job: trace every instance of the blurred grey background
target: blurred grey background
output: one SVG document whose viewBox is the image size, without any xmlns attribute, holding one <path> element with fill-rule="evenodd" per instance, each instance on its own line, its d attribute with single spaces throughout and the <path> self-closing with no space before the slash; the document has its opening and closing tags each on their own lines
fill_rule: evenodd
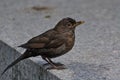
<svg viewBox="0 0 120 80">
<path fill-rule="evenodd" d="M 86 23 L 76 28 L 76 42 L 74 47 L 69 53 L 57 58 L 53 59 L 54 61 L 63 63 L 69 68 L 65 70 L 50 70 L 50 72 L 54 74 L 60 78 L 60 79 L 67 80 L 119 80 L 120 78 L 120 0 L 0 0 L 0 40 L 1 40 L 5 42 L 9 45 L 14 48 L 21 53 L 23 53 L 24 49 L 16 47 L 26 42 L 33 37 L 38 35 L 49 29 L 54 27 L 58 21 L 62 19 L 62 18 L 69 17 L 73 18 L 76 20 L 84 20 L 85 22 Z M 37 63 L 41 65 L 41 62 L 45 63 L 39 56 L 38 57 L 32 58 L 31 59 Z"/>
</svg>

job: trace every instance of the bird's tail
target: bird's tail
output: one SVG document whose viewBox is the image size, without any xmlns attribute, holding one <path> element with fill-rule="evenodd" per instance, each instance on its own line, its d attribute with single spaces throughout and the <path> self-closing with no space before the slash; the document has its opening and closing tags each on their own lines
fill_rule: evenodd
<svg viewBox="0 0 120 80">
<path fill-rule="evenodd" d="M 29 57 L 25 54 L 28 53 L 29 54 L 27 50 L 26 50 L 24 54 L 23 54 L 10 64 L 5 68 L 0 77 L 10 68 L 22 60 L 27 58 Z"/>
</svg>

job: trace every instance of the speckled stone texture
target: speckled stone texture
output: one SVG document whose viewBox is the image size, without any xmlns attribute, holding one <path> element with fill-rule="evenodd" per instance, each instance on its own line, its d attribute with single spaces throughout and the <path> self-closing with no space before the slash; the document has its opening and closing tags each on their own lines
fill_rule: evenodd
<svg viewBox="0 0 120 80">
<path fill-rule="evenodd" d="M 22 61 L 14 66 L 14 67 L 8 70 L 0 79 L 1 80 L 61 80 L 58 78 L 57 77 L 46 70 L 44 69 L 40 66 L 32 61 L 28 59 L 27 59 L 23 61 Z M 22 55 L 14 49 L 9 46 L 1 41 L 0 42 L 0 75 L 1 73 L 5 68 L 7 65 L 8 65 L 13 61 L 19 56 Z"/>
<path fill-rule="evenodd" d="M 52 70 L 48 71 L 50 72 L 58 77 L 63 80 L 120 80 L 120 0 L 0 0 L 0 39 L 2 40 L 15 49 L 21 53 L 23 53 L 24 49 L 16 47 L 24 43 L 33 37 L 38 35 L 51 28 L 53 28 L 58 21 L 65 17 L 69 17 L 73 18 L 77 20 L 84 20 L 86 23 L 76 28 L 76 42 L 74 47 L 71 51 L 64 55 L 60 57 L 53 59 L 53 61 L 58 62 L 65 64 L 68 69 L 62 70 Z M 29 58 L 31 59 L 36 63 L 42 65 L 40 64 L 46 63 L 40 57 L 37 57 L 33 58 Z"/>
</svg>

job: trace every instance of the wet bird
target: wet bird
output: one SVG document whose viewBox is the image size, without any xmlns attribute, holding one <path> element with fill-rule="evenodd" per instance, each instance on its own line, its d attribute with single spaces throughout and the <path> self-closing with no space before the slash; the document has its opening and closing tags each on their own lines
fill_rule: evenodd
<svg viewBox="0 0 120 80">
<path fill-rule="evenodd" d="M 58 57 L 66 53 L 71 50 L 74 44 L 75 40 L 75 30 L 76 26 L 77 26 L 84 23 L 84 21 L 80 21 L 76 22 L 77 21 L 71 18 L 67 17 L 68 18 L 64 18 L 58 22 L 54 28 L 47 31 L 43 33 L 42 34 L 32 38 L 33 39 L 31 39 L 26 43 L 19 46 L 20 47 L 25 48 L 26 50 L 23 54 L 14 61 L 9 65 L 7 66 L 1 75 L 2 75 L 10 68 L 14 65 L 21 61 L 22 60 L 23 60 L 30 57 L 41 56 L 43 60 L 44 60 L 49 64 L 51 65 L 50 69 L 60 69 L 65 68 L 61 66 L 64 65 L 59 63 L 55 63 L 50 59 L 53 58 Z"/>
</svg>

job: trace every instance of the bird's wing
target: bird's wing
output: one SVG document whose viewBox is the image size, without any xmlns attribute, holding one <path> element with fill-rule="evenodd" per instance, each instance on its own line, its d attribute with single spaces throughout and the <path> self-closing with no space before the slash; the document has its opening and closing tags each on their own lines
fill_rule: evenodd
<svg viewBox="0 0 120 80">
<path fill-rule="evenodd" d="M 44 48 L 46 45 L 47 44 L 50 42 L 51 34 L 52 36 L 56 33 L 55 32 L 54 30 L 50 30 L 48 31 L 47 31 L 44 33 L 35 37 L 34 37 L 31 39 L 26 43 L 19 46 L 17 47 L 21 47 L 29 49 L 30 48 Z"/>
<path fill-rule="evenodd" d="M 28 48 L 42 48 L 49 42 L 49 38 L 47 37 L 42 36 L 39 36 L 35 37 L 30 40 L 26 43 L 19 46 L 19 47 Z"/>
<path fill-rule="evenodd" d="M 54 36 L 52 40 L 44 47 L 47 48 L 56 48 L 62 45 L 66 42 L 65 38 L 62 37 L 64 36 L 58 35 L 56 36 Z"/>
<path fill-rule="evenodd" d="M 28 48 L 26 49 L 33 48 L 54 48 L 58 47 L 63 44 L 65 43 L 65 38 L 62 38 L 64 37 L 58 34 L 50 34 L 52 33 L 48 34 L 47 36 L 45 35 L 40 35 L 36 37 L 33 38 L 26 43 L 19 46 L 19 47 Z M 48 35 L 49 35 L 50 36 L 48 36 Z M 53 37 L 53 35 L 54 35 L 54 36 Z"/>
</svg>

